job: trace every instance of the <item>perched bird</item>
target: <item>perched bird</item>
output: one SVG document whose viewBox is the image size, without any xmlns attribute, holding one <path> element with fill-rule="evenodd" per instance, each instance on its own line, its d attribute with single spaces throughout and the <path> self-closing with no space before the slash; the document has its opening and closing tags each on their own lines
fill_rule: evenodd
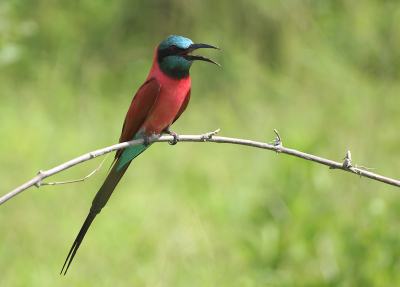
<svg viewBox="0 0 400 287">
<path fill-rule="evenodd" d="M 129 166 L 132 160 L 144 151 L 150 146 L 149 137 L 154 134 L 160 136 L 164 133 L 172 135 L 174 139 L 172 144 L 176 144 L 179 139 L 179 135 L 169 130 L 171 126 L 187 108 L 190 99 L 191 89 L 191 80 L 189 74 L 189 70 L 195 59 L 209 62 L 220 65 L 207 57 L 189 54 L 195 50 L 201 48 L 219 48 L 206 44 L 196 44 L 187 38 L 172 35 L 165 39 L 156 49 L 153 63 L 149 75 L 134 97 L 127 113 L 123 126 L 119 142 L 134 140 L 144 138 L 144 145 L 133 146 L 117 151 L 111 170 L 106 179 L 94 198 L 90 211 L 68 254 L 60 274 L 61 275 L 66 265 L 65 275 L 83 239 L 93 220 L 106 204 L 115 188 Z"/>
</svg>

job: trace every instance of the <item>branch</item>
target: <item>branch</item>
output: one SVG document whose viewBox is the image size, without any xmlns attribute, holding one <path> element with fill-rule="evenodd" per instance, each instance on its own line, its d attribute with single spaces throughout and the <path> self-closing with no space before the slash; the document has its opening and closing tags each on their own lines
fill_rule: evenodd
<svg viewBox="0 0 400 287">
<path fill-rule="evenodd" d="M 351 164 L 351 159 L 349 151 L 344 163 L 340 163 L 312 155 L 295 150 L 283 147 L 281 138 L 276 130 L 274 130 L 277 135 L 276 139 L 270 144 L 241 139 L 230 138 L 214 136 L 219 130 L 201 135 L 179 135 L 179 142 L 203 142 L 226 143 L 248 146 L 275 151 L 277 153 L 283 153 L 319 163 L 330 167 L 330 169 L 338 169 L 349 172 L 385 183 L 395 186 L 400 187 L 400 181 L 389 178 L 370 172 L 359 169 L 356 164 L 353 168 Z M 41 181 L 46 178 L 78 164 L 108 153 L 131 146 L 144 144 L 144 139 L 125 142 L 91 152 L 69 161 L 47 171 L 40 170 L 36 177 L 0 198 L 0 204 L 2 204 L 17 194 L 34 185 L 38 187 L 42 186 Z M 173 136 L 165 136 L 159 137 L 154 135 L 150 137 L 150 143 L 161 142 L 169 142 L 173 140 Z"/>
<path fill-rule="evenodd" d="M 56 182 L 46 183 L 40 182 L 34 185 L 37 186 L 39 188 L 40 186 L 47 185 L 54 185 L 65 184 L 79 182 L 84 181 L 94 174 L 96 172 L 102 167 L 102 165 L 105 161 L 109 155 L 108 153 L 107 155 L 104 159 L 100 164 L 98 168 L 95 169 L 95 170 L 85 177 L 81 179 L 74 180 L 61 182 Z"/>
</svg>

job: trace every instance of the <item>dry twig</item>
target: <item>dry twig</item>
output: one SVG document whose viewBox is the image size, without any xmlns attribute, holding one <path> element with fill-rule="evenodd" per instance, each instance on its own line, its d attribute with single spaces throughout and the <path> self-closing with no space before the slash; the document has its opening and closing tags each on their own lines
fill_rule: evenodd
<svg viewBox="0 0 400 287">
<path fill-rule="evenodd" d="M 351 156 L 349 151 L 344 163 L 340 163 L 291 149 L 283 147 L 281 138 L 276 130 L 274 130 L 277 136 L 273 143 L 264 143 L 241 139 L 230 138 L 215 136 L 219 129 L 217 131 L 200 135 L 180 135 L 179 142 L 206 142 L 236 144 L 271 150 L 276 152 L 290 155 L 322 164 L 328 166 L 332 169 L 339 169 L 357 174 L 361 177 L 365 177 L 395 186 L 400 187 L 400 181 L 389 178 L 357 168 L 357 164 L 355 167 L 351 166 Z M 1 204 L 28 188 L 34 185 L 39 187 L 39 186 L 43 185 L 42 180 L 57 173 L 83 162 L 108 153 L 130 146 L 143 144 L 143 139 L 121 143 L 88 153 L 51 169 L 47 171 L 40 171 L 36 177 L 0 198 L 0 204 Z M 150 137 L 150 142 L 169 142 L 173 140 L 173 136 L 163 136 L 159 138 L 155 136 Z"/>
</svg>

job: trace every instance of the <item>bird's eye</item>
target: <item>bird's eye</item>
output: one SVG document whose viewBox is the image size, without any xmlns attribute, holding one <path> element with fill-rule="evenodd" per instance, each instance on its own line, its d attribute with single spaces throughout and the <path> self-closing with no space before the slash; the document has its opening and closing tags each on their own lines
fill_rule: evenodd
<svg viewBox="0 0 400 287">
<path fill-rule="evenodd" d="M 173 45 L 172 44 L 170 48 L 173 52 L 174 51 L 177 49 L 177 46 Z"/>
</svg>

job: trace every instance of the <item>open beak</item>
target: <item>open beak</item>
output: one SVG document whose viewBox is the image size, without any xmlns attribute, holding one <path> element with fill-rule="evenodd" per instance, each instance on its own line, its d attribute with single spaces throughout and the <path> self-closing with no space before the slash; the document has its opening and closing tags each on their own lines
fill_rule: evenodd
<svg viewBox="0 0 400 287">
<path fill-rule="evenodd" d="M 195 55 L 188 55 L 188 53 L 200 48 L 211 48 L 221 50 L 220 48 L 210 45 L 206 44 L 196 43 L 197 44 L 192 44 L 182 55 L 185 59 L 193 61 L 194 60 L 200 60 L 205 61 L 216 64 L 216 65 L 221 66 L 218 63 L 210 59 L 203 56 Z"/>
</svg>

